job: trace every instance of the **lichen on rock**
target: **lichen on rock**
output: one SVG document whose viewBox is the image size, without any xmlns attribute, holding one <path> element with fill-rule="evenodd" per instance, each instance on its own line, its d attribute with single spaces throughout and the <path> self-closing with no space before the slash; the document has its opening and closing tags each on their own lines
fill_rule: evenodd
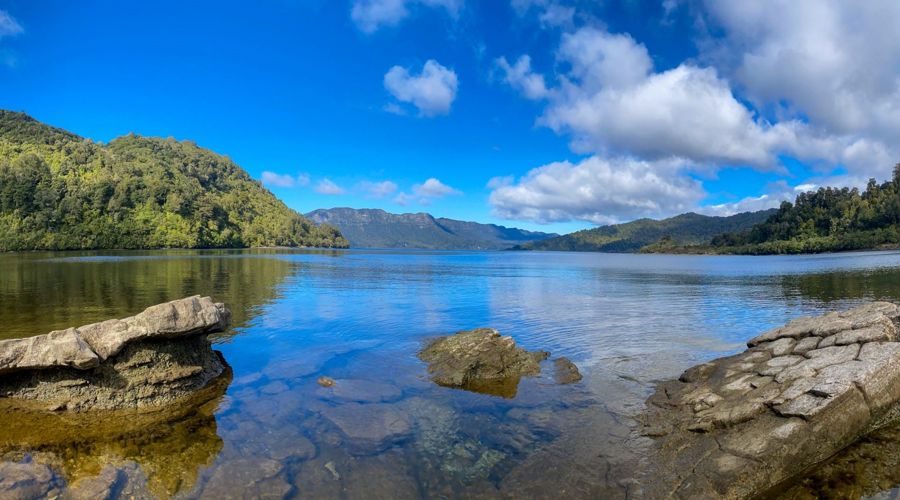
<svg viewBox="0 0 900 500">
<path fill-rule="evenodd" d="M 188 396 L 225 371 L 225 361 L 211 347 L 207 335 L 227 328 L 231 313 L 222 304 L 213 302 L 210 298 L 195 296 L 150 307 L 135 316 L 52 332 L 46 335 L 0 342 L 0 397 L 35 401 L 50 410 L 78 410 L 135 408 L 160 405 Z"/>
<path fill-rule="evenodd" d="M 654 479 L 645 491 L 655 498 L 685 498 L 708 497 L 745 498 L 763 495 L 897 417 L 900 399 L 900 339 L 897 328 L 900 307 L 892 303 L 876 302 L 846 311 L 796 319 L 749 341 L 747 351 L 690 368 L 676 381 L 662 382 L 649 400 L 642 418 L 644 435 L 654 437 L 656 450 L 652 457 Z"/>
</svg>

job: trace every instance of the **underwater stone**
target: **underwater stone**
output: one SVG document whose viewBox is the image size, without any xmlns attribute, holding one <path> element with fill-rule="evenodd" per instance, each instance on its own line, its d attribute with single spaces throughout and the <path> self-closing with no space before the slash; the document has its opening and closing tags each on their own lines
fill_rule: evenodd
<svg viewBox="0 0 900 500">
<path fill-rule="evenodd" d="M 583 377 L 574 363 L 567 358 L 561 357 L 554 360 L 554 366 L 555 370 L 554 377 L 556 382 L 560 384 L 569 384 L 581 381 Z"/>
</svg>

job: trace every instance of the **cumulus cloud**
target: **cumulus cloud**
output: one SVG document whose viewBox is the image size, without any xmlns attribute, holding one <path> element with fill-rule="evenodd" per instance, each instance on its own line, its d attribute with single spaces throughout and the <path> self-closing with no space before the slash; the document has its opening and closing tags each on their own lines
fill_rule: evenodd
<svg viewBox="0 0 900 500">
<path fill-rule="evenodd" d="M 363 192 L 366 197 L 376 199 L 382 199 L 396 192 L 398 188 L 397 184 L 391 181 L 387 180 L 386 181 L 376 182 L 365 181 L 361 182 L 357 185 L 357 189 Z"/>
<path fill-rule="evenodd" d="M 545 80 L 530 69 L 530 60 L 523 56 L 512 66 L 502 60 L 498 63 L 506 72 L 506 81 L 529 98 L 547 97 L 548 103 L 539 122 L 560 133 L 570 134 L 575 151 L 617 155 L 629 155 L 647 159 L 683 158 L 699 164 L 712 163 L 748 164 L 764 168 L 774 168 L 777 153 L 791 143 L 803 125 L 797 121 L 773 125 L 756 119 L 753 113 L 735 98 L 727 81 L 721 78 L 715 69 L 685 63 L 665 72 L 654 72 L 651 58 L 645 47 L 627 35 L 609 33 L 601 29 L 587 27 L 564 35 L 556 58 L 568 69 L 561 75 L 559 87 L 548 90 L 540 86 Z"/>
<path fill-rule="evenodd" d="M 706 195 L 699 182 L 680 173 L 688 164 L 681 160 L 645 161 L 621 157 L 613 159 L 593 156 L 575 164 L 566 161 L 553 163 L 533 169 L 516 182 L 503 184 L 493 190 L 489 199 L 496 215 L 504 218 L 545 223 L 578 220 L 601 224 L 609 224 L 640 217 L 660 217 L 692 209 Z"/>
<path fill-rule="evenodd" d="M 462 192 L 445 184 L 436 178 L 433 177 L 420 184 L 414 184 L 410 193 L 401 192 L 392 200 L 397 204 L 405 206 L 413 203 L 417 203 L 423 205 L 428 205 L 432 200 L 454 195 L 461 195 Z"/>
<path fill-rule="evenodd" d="M 708 21 L 723 34 L 704 43 L 703 58 L 722 68 L 732 77 L 755 106 L 781 117 L 801 117 L 808 122 L 817 146 L 828 149 L 828 160 L 834 162 L 850 161 L 848 168 L 860 174 L 887 176 L 893 163 L 884 156 L 896 158 L 900 151 L 893 145 L 900 132 L 900 39 L 895 34 L 900 20 L 900 3 L 893 0 L 875 0 L 864 2 L 846 2 L 835 0 L 765 0 L 754 2 L 731 2 L 719 0 L 707 0 L 705 4 Z"/>
<path fill-rule="evenodd" d="M 359 29 L 366 33 L 373 33 L 383 27 L 395 26 L 410 15 L 411 9 L 418 5 L 434 8 L 442 8 L 453 17 L 457 16 L 462 6 L 463 0 L 355 0 L 351 9 L 351 17 Z"/>
<path fill-rule="evenodd" d="M 23 27 L 5 10 L 0 10 L 0 39 L 11 36 L 15 36 L 24 33 Z"/>
<path fill-rule="evenodd" d="M 461 194 L 461 192 L 443 183 L 436 178 L 433 177 L 428 179 L 423 183 L 414 185 L 412 189 L 413 192 L 416 196 L 428 198 L 439 198 L 451 195 L 456 195 Z"/>
<path fill-rule="evenodd" d="M 457 92 L 458 82 L 457 76 L 454 71 L 443 66 L 434 60 L 427 60 L 419 74 L 413 74 L 407 69 L 400 66 L 394 66 L 384 75 L 384 86 L 398 101 L 411 104 L 417 108 L 421 116 L 432 116 L 448 114 Z"/>
<path fill-rule="evenodd" d="M 574 151 L 593 155 L 587 166 L 562 163 L 538 168 L 516 184 L 492 187 L 491 203 L 500 215 L 547 221 L 574 219 L 602 221 L 638 216 L 641 211 L 594 194 L 617 189 L 615 171 L 624 179 L 634 178 L 637 167 L 642 174 L 655 174 L 687 198 L 703 192 L 687 174 L 701 171 L 713 173 L 723 166 L 740 166 L 785 173 L 781 158 L 787 156 L 801 160 L 824 175 L 843 167 L 849 174 L 830 180 L 856 186 L 868 176 L 887 177 L 900 149 L 887 139 L 900 135 L 900 43 L 892 30 L 900 21 L 900 3 L 882 11 L 893 21 L 884 21 L 869 5 L 852 14 L 855 5 L 826 0 L 820 2 L 767 0 L 760 3 L 708 0 L 709 16 L 726 32 L 722 37 L 703 41 L 701 58 L 658 72 L 646 47 L 627 34 L 614 34 L 590 25 L 561 35 L 552 79 L 534 70 L 527 54 L 510 63 L 505 57 L 496 61 L 506 83 L 527 98 L 546 102 L 537 123 L 569 137 Z M 567 205 L 548 192 L 550 174 L 562 176 L 557 185 L 565 185 L 576 172 L 608 172 L 610 176 L 581 174 L 583 190 L 593 195 L 573 198 Z M 773 206 L 797 193 L 785 188 L 710 209 L 720 211 Z M 525 10 L 548 3 L 537 0 L 515 0 L 513 5 Z M 665 202 L 647 211 L 664 213 L 680 204 Z M 678 161 L 685 166 L 676 172 L 653 170 Z M 633 194 L 641 205 L 641 190 L 634 190 Z"/>
<path fill-rule="evenodd" d="M 529 55 L 521 55 L 512 66 L 505 57 L 501 57 L 496 60 L 497 67 L 503 72 L 503 77 L 505 82 L 522 93 L 526 98 L 536 100 L 545 98 L 548 94 L 548 90 L 543 75 L 533 72 L 531 68 L 531 60 Z"/>
<path fill-rule="evenodd" d="M 345 193 L 345 190 L 335 183 L 328 178 L 324 178 L 315 186 L 315 191 L 321 194 L 328 195 L 340 195 Z"/>
<path fill-rule="evenodd" d="M 263 171 L 261 177 L 263 184 L 268 186 L 288 188 L 298 186 L 306 186 L 310 183 L 309 174 L 302 173 L 295 176 L 287 174 L 280 174 L 269 171 Z"/>
</svg>

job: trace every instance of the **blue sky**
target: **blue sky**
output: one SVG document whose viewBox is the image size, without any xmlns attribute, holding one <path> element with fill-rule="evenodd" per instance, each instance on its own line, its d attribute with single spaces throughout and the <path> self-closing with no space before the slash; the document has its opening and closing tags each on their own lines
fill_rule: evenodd
<svg viewBox="0 0 900 500">
<path fill-rule="evenodd" d="M 387 0 L 325 0 L 248 2 L 90 2 L 0 0 L 0 108 L 25 111 L 41 120 L 103 142 L 129 132 L 191 140 L 232 158 L 292 207 L 302 212 L 335 206 L 378 207 L 394 212 L 425 211 L 441 216 L 561 232 L 645 216 L 660 217 L 693 209 L 716 215 L 769 207 L 815 185 L 862 185 L 868 177 L 886 178 L 897 155 L 894 143 L 900 128 L 900 92 L 897 88 L 900 47 L 893 30 L 900 18 L 897 2 L 879 1 L 861 8 L 839 1 L 739 1 Z"/>
</svg>

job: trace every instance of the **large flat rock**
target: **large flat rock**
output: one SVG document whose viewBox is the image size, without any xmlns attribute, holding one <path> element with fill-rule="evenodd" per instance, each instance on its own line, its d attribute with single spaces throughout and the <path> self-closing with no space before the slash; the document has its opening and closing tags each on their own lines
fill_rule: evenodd
<svg viewBox="0 0 900 500">
<path fill-rule="evenodd" d="M 223 304 L 215 303 L 208 297 L 194 296 L 150 307 L 135 316 L 66 329 L 35 337 L 0 342 L 0 397 L 42 401 L 47 409 L 58 410 L 115 409 L 159 405 L 185 396 L 202 387 L 225 370 L 224 360 L 212 350 L 206 334 L 224 330 L 228 325 L 230 314 Z"/>
<path fill-rule="evenodd" d="M 139 314 L 123 319 L 116 319 L 28 338 L 0 341 L 0 374 L 21 370 L 64 367 L 87 369 L 98 366 L 101 362 L 118 353 L 130 342 L 155 338 L 174 338 L 221 331 L 228 327 L 230 312 L 220 303 L 215 303 L 208 297 L 194 296 L 149 307 Z"/>
<path fill-rule="evenodd" d="M 704 497 L 747 498 L 759 496 L 829 457 L 894 418 L 900 397 L 900 339 L 897 328 L 900 306 L 879 301 L 846 311 L 798 319 L 750 340 L 744 353 L 699 365 L 686 371 L 678 381 L 663 382 L 649 399 L 643 419 L 645 435 L 655 437 L 655 450 L 647 493 L 654 498 L 693 498 Z"/>
</svg>

